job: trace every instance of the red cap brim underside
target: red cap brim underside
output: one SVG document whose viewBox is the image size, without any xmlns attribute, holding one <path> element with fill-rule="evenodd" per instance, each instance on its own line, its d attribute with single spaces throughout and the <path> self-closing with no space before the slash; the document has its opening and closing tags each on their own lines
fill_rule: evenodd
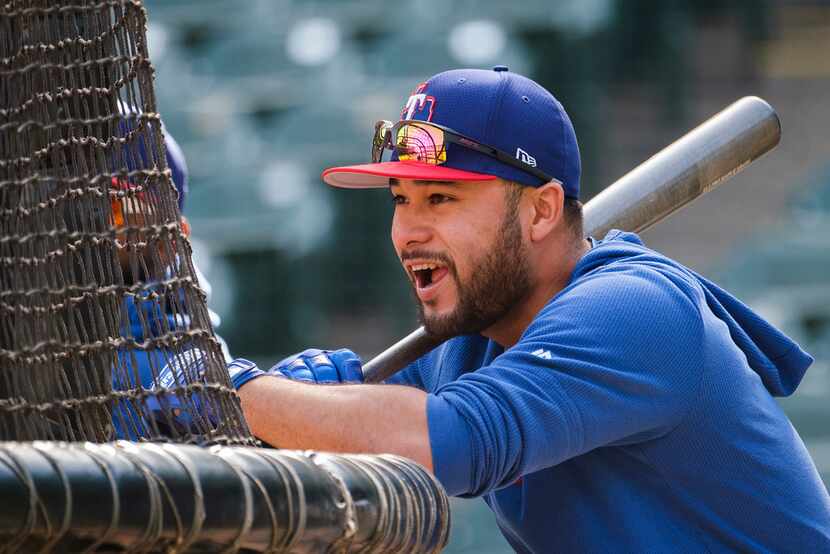
<svg viewBox="0 0 830 554">
<path fill-rule="evenodd" d="M 329 168 L 322 173 L 322 180 L 332 186 L 344 188 L 382 188 L 389 187 L 389 178 L 433 181 L 470 181 L 495 180 L 496 176 L 455 169 L 450 167 L 433 165 L 416 162 L 383 162 L 377 163 Z"/>
</svg>

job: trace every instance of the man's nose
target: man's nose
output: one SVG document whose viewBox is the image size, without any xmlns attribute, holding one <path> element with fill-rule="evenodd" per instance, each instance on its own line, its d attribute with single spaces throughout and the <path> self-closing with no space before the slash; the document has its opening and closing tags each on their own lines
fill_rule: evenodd
<svg viewBox="0 0 830 554">
<path fill-rule="evenodd" d="M 433 231 L 430 225 L 424 218 L 415 216 L 415 214 L 406 214 L 398 212 L 393 218 L 391 232 L 392 242 L 399 251 L 406 248 L 426 244 L 433 238 Z"/>
</svg>

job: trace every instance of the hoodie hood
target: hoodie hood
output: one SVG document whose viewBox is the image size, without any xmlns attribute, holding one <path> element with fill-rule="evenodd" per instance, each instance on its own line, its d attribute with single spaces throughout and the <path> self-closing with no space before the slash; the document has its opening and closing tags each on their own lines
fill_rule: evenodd
<svg viewBox="0 0 830 554">
<path fill-rule="evenodd" d="M 749 365 L 760 377 L 768 391 L 774 396 L 788 396 L 795 391 L 813 360 L 800 346 L 732 295 L 710 281 L 678 263 L 647 248 L 636 234 L 612 229 L 601 242 L 591 239 L 593 247 L 580 261 L 575 268 L 570 281 L 618 262 L 645 264 L 659 271 L 681 272 L 702 289 L 707 304 L 713 314 L 727 325 L 732 339 L 745 355 Z"/>
</svg>

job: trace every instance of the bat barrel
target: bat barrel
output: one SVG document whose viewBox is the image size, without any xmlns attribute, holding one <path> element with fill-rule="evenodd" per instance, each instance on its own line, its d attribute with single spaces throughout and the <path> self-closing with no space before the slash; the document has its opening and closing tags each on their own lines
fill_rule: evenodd
<svg viewBox="0 0 830 554">
<path fill-rule="evenodd" d="M 608 187 L 586 204 L 584 212 L 586 234 L 600 238 L 613 228 L 636 232 L 644 230 L 720 184 L 778 144 L 781 134 L 780 121 L 774 109 L 760 97 L 748 96 L 735 102 L 643 163 Z"/>
</svg>

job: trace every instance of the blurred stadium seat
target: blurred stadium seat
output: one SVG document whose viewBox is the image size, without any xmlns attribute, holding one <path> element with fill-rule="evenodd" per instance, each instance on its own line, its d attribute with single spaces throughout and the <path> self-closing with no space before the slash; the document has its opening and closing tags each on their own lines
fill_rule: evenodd
<svg viewBox="0 0 830 554">
<path fill-rule="evenodd" d="M 481 59 L 481 68 L 502 62 L 554 89 L 572 113 L 581 144 L 587 197 L 715 110 L 743 94 L 762 93 L 770 78 L 762 61 L 747 57 L 767 46 L 776 20 L 791 26 L 815 24 L 815 13 L 806 23 L 791 14 L 813 2 L 653 2 L 598 0 L 505 2 L 498 0 L 450 2 L 431 0 L 398 5 L 374 0 L 309 1 L 289 0 L 146 0 L 151 27 L 150 46 L 157 73 L 158 107 L 188 156 L 192 183 L 189 210 L 195 236 L 233 277 L 232 310 L 223 314 L 223 332 L 233 350 L 267 364 L 304 346 L 349 346 L 369 356 L 410 328 L 414 316 L 407 288 L 388 242 L 389 200 L 383 190 L 358 195 L 326 188 L 317 179 L 324 166 L 367 160 L 372 122 L 395 117 L 406 94 L 422 79 L 441 70 L 464 65 L 449 38 L 463 24 L 484 19 L 496 23 L 505 40 L 492 61 Z M 823 423 L 830 419 L 830 255 L 830 174 L 829 157 L 811 160 L 819 169 L 807 167 L 798 152 L 787 158 L 779 153 L 780 174 L 795 176 L 811 170 L 814 179 L 779 230 L 757 233 L 751 243 L 735 246 L 735 237 L 719 234 L 730 249 L 695 243 L 711 266 L 703 268 L 797 337 L 818 359 L 800 392 L 783 403 L 806 438 L 826 481 L 830 483 L 830 432 Z M 457 522 L 459 551 L 503 551 L 504 544 L 491 523 L 472 531 L 468 519 Z M 804 80 L 776 84 L 783 105 L 803 105 Z M 785 139 L 811 136 L 784 119 Z M 758 183 L 758 194 L 771 187 L 799 188 L 795 179 L 781 183 Z M 827 135 L 819 116 L 798 123 L 817 126 L 810 132 Z M 826 92 L 830 75 L 814 75 L 817 90 Z M 719 212 L 699 224 L 711 232 L 723 214 Z M 489 518 L 484 510 L 460 508 L 474 519 Z M 721 262 L 712 252 L 731 254 Z"/>
</svg>

